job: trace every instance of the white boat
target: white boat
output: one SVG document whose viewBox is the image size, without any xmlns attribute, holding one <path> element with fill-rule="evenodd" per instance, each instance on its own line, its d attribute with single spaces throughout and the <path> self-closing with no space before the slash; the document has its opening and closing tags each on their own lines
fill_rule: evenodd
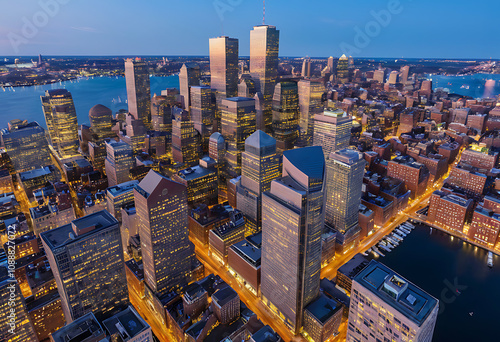
<svg viewBox="0 0 500 342">
<path fill-rule="evenodd" d="M 406 235 L 403 231 L 398 228 L 395 229 L 395 230 L 398 234 L 404 238 L 405 236 L 406 238 Z"/>
<path fill-rule="evenodd" d="M 412 229 L 409 225 L 404 224 L 403 226 L 402 224 L 402 228 L 403 228 L 409 231 L 410 233 Z"/>
<path fill-rule="evenodd" d="M 415 229 L 415 225 L 413 225 L 413 224 L 409 222 L 405 222 L 405 224 L 407 224 L 411 229 Z"/>
<path fill-rule="evenodd" d="M 391 243 L 396 246 L 400 245 L 399 244 L 399 242 L 392 238 L 393 237 L 387 236 L 386 239 Z"/>
<path fill-rule="evenodd" d="M 403 241 L 403 237 L 394 232 L 391 234 L 393 234 L 392 236 L 401 242 Z"/>
<path fill-rule="evenodd" d="M 385 246 L 381 245 L 378 246 L 378 247 L 388 252 L 392 251 L 391 250 Z"/>
<path fill-rule="evenodd" d="M 367 256 L 369 255 L 365 252 L 361 252 L 361 253 L 363 256 Z"/>
<path fill-rule="evenodd" d="M 488 252 L 488 256 L 487 263 L 488 267 L 492 268 L 493 266 L 493 254 L 490 250 L 490 252 Z"/>
<path fill-rule="evenodd" d="M 400 230 L 404 232 L 404 233 L 408 235 L 409 233 L 410 235 L 411 230 L 407 229 L 409 228 L 399 227 Z"/>
</svg>

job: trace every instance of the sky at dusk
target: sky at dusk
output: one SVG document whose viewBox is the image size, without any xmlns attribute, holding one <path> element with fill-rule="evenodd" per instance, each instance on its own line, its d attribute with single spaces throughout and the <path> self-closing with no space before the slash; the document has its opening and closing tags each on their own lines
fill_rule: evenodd
<svg viewBox="0 0 500 342">
<path fill-rule="evenodd" d="M 240 56 L 249 56 L 249 32 L 252 26 L 262 24 L 262 1 L 258 0 L 77 0 L 0 0 L 0 55 L 18 56 L 25 55 L 143 55 L 208 55 L 208 38 L 224 35 L 240 39 Z M 356 57 L 382 57 L 489 58 L 500 59 L 498 15 L 500 11 L 500 2 L 495 0 L 466 1 L 462 0 L 311 0 L 307 1 L 289 0 L 268 0 L 266 7 L 266 24 L 275 25 L 280 31 L 280 56 L 334 57 L 346 53 Z"/>
</svg>

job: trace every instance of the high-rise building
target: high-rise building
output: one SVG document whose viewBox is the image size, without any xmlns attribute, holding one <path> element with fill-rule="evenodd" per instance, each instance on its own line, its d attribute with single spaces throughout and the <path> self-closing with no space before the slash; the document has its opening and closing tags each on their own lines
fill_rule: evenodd
<svg viewBox="0 0 500 342">
<path fill-rule="evenodd" d="M 228 180 L 241 175 L 241 156 L 245 147 L 245 141 L 256 129 L 255 99 L 251 98 L 233 97 L 233 98 L 223 99 L 221 107 L 222 112 L 221 117 L 221 132 L 225 139 L 227 146 L 227 151 L 225 157 L 226 179 Z"/>
<path fill-rule="evenodd" d="M 133 189 L 139 184 L 139 180 L 131 180 L 124 183 L 109 187 L 106 189 L 107 207 L 108 212 L 120 222 L 121 222 L 121 208 L 134 204 L 134 200 Z"/>
<path fill-rule="evenodd" d="M 219 121 L 221 117 L 221 112 L 220 107 L 223 99 L 238 96 L 238 56 L 239 50 L 238 43 L 238 39 L 222 36 L 217 38 L 211 38 L 209 43 L 210 57 L 211 86 L 216 92 L 216 101 L 217 107 L 216 116 L 216 120 Z"/>
<path fill-rule="evenodd" d="M 16 172 L 22 172 L 43 167 L 51 163 L 50 153 L 46 136 L 45 130 L 41 127 L 36 122 L 28 123 L 25 120 L 21 125 L 9 126 L 9 129 L 3 129 L 0 131 L 3 145 L 11 160 Z"/>
<path fill-rule="evenodd" d="M 172 123 L 172 153 L 174 161 L 178 163 L 182 163 L 186 166 L 194 166 L 198 164 L 201 150 L 199 143 L 200 143 L 200 134 L 195 129 L 193 123 L 189 118 L 189 114 L 186 110 L 178 109 L 174 113 L 174 117 Z"/>
<path fill-rule="evenodd" d="M 261 284 L 261 296 L 263 301 L 270 309 L 281 317 L 287 326 L 297 333 L 302 326 L 304 308 L 319 295 L 320 274 L 321 266 L 321 237 L 324 225 L 324 200 L 325 162 L 321 147 L 313 146 L 285 151 L 283 155 L 283 163 L 282 178 L 272 181 L 270 191 L 262 194 L 262 233 Z"/>
<path fill-rule="evenodd" d="M 133 151 L 131 146 L 122 141 L 109 140 L 105 142 L 107 157 L 106 155 L 105 164 L 106 174 L 108 178 L 108 186 L 114 186 L 126 182 L 130 180 L 129 176 L 130 170 L 134 165 Z"/>
<path fill-rule="evenodd" d="M 102 140 L 106 138 L 110 138 L 116 135 L 112 130 L 112 124 L 113 126 L 112 117 L 112 111 L 107 107 L 103 105 L 99 104 L 92 107 L 89 112 L 89 116 L 91 127 L 92 133 L 96 135 L 97 140 Z"/>
<path fill-rule="evenodd" d="M 119 225 L 118 221 L 107 212 L 103 210 L 75 220 L 70 224 L 59 227 L 40 234 L 41 239 L 56 281 L 66 322 L 71 322 L 91 312 L 101 319 L 111 315 L 125 306 L 128 300 L 128 293 L 124 267 L 124 260 Z"/>
<path fill-rule="evenodd" d="M 18 284 L 16 281 L 12 282 L 12 278 L 9 277 L 9 273 L 6 266 L 0 266 L 0 340 L 3 341 L 16 342 L 37 341 L 37 337 L 33 326 L 29 318 L 25 302 Z"/>
<path fill-rule="evenodd" d="M 194 63 L 186 63 L 188 64 L 183 64 L 180 70 L 179 74 L 180 96 L 181 94 L 185 110 L 189 111 L 191 103 L 190 96 L 190 88 L 193 86 L 200 86 L 200 68 L 198 64 Z"/>
<path fill-rule="evenodd" d="M 167 132 L 171 133 L 172 129 L 172 110 L 174 103 L 170 100 L 168 96 L 158 95 L 152 96 L 151 105 L 151 110 L 152 130 L 159 132 Z"/>
<path fill-rule="evenodd" d="M 294 148 L 294 146 L 299 136 L 299 112 L 298 87 L 296 82 L 288 81 L 278 83 L 275 87 L 275 90 L 273 98 L 272 117 L 273 121 L 272 122 L 273 135 L 277 142 L 277 147 L 280 152 Z"/>
<path fill-rule="evenodd" d="M 215 117 L 215 103 L 213 100 L 211 88 L 206 86 L 192 86 L 190 95 L 191 97 L 191 104 L 190 115 L 194 125 L 194 128 L 200 133 L 202 140 L 202 149 L 204 153 L 208 152 L 209 138 L 213 131 L 213 125 Z"/>
<path fill-rule="evenodd" d="M 349 78 L 349 61 L 348 57 L 344 54 L 339 59 L 337 63 L 337 68 L 336 72 L 337 78 L 337 83 L 347 83 Z"/>
<path fill-rule="evenodd" d="M 315 114 L 314 119 L 313 146 L 322 146 L 325 157 L 329 156 L 331 152 L 347 148 L 348 149 L 351 135 L 352 121 L 352 117 L 342 110 L 325 110 L 323 114 Z"/>
<path fill-rule="evenodd" d="M 255 233 L 261 229 L 261 199 L 262 193 L 270 190 L 271 181 L 272 181 L 280 176 L 280 158 L 276 151 L 276 140 L 261 130 L 258 130 L 245 140 L 245 151 L 242 155 L 242 172 L 241 183 L 237 190 L 237 207 L 246 216 L 247 222 L 247 235 Z"/>
<path fill-rule="evenodd" d="M 272 101 L 278 73 L 279 39 L 279 31 L 274 26 L 264 25 L 254 27 L 250 34 L 250 73 L 256 84 L 256 88 L 263 94 L 263 107 L 264 127 L 266 132 L 271 132 L 272 118 Z"/>
<path fill-rule="evenodd" d="M 356 246 L 359 235 L 358 220 L 359 207 L 361 199 L 365 162 L 362 154 L 353 150 L 343 149 L 343 150 L 332 152 L 326 162 L 327 181 L 326 184 L 326 217 L 325 222 L 337 231 L 337 250 L 343 254 L 347 251 Z"/>
<path fill-rule="evenodd" d="M 303 77 L 310 77 L 311 75 L 311 59 L 307 57 L 303 60 L 301 75 Z"/>
<path fill-rule="evenodd" d="M 142 121 L 145 127 L 150 128 L 151 124 L 151 104 L 150 83 L 148 65 L 139 58 L 125 60 L 125 75 L 127 92 L 128 106 L 128 112 L 137 120 Z"/>
<path fill-rule="evenodd" d="M 322 100 L 322 97 L 325 92 L 325 88 L 322 82 L 308 80 L 300 80 L 298 83 L 298 96 L 300 115 L 300 119 L 299 123 L 300 129 L 300 140 L 301 146 L 311 146 L 312 144 L 314 128 L 314 115 L 323 113 L 324 108 Z"/>
<path fill-rule="evenodd" d="M 77 155 L 79 145 L 77 116 L 71 93 L 65 89 L 54 89 L 45 91 L 45 96 L 41 96 L 42 105 L 49 133 L 49 142 L 59 154 L 62 158 Z"/>
<path fill-rule="evenodd" d="M 144 282 L 152 292 L 162 295 L 174 290 L 182 289 L 188 284 L 191 272 L 191 261 L 193 249 L 188 237 L 188 215 L 187 190 L 185 186 L 175 182 L 151 170 L 134 190 L 134 197 L 139 226 L 139 231 L 144 269 Z"/>
<path fill-rule="evenodd" d="M 408 81 L 410 67 L 408 66 L 403 66 L 400 68 L 401 78 L 401 83 L 406 84 Z"/>
<path fill-rule="evenodd" d="M 350 304 L 348 325 L 346 341 L 350 342 L 363 341 L 373 342 L 380 341 L 402 341 L 431 342 L 439 308 L 438 300 L 381 263 L 373 260 L 353 280 Z"/>
<path fill-rule="evenodd" d="M 334 58 L 331 56 L 330 56 L 327 61 L 327 68 L 329 73 L 332 74 L 333 74 L 334 70 Z"/>
<path fill-rule="evenodd" d="M 225 174 L 225 166 L 226 144 L 223 136 L 219 132 L 215 132 L 210 136 L 209 143 L 209 157 L 215 160 L 216 164 L 218 184 L 218 196 L 219 204 L 227 200 L 227 184 Z"/>
</svg>

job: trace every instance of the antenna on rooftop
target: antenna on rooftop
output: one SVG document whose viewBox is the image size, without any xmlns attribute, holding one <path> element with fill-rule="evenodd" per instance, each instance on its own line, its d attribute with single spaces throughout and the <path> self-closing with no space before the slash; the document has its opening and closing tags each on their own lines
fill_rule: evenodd
<svg viewBox="0 0 500 342">
<path fill-rule="evenodd" d="M 263 0 L 263 25 L 265 25 L 265 13 L 266 15 L 265 6 L 265 0 Z"/>
</svg>

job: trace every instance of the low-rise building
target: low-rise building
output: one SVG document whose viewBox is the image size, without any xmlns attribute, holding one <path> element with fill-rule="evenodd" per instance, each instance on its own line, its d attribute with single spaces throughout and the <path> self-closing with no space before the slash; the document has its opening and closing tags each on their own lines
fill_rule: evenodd
<svg viewBox="0 0 500 342">
<path fill-rule="evenodd" d="M 212 308 L 217 318 L 221 324 L 226 324 L 231 322 L 235 320 L 240 317 L 240 300 L 239 296 L 231 287 L 227 286 L 226 288 L 218 290 L 212 296 Z"/>
<path fill-rule="evenodd" d="M 369 261 L 361 254 L 356 254 L 353 258 L 339 268 L 337 272 L 337 276 L 336 281 L 337 285 L 345 289 L 347 293 L 351 293 L 352 281 L 356 275 L 364 269 L 368 265 Z"/>
<path fill-rule="evenodd" d="M 303 328 L 308 337 L 315 342 L 324 342 L 337 335 L 341 323 L 343 310 L 342 305 L 322 294 L 320 296 L 305 307 Z"/>
<path fill-rule="evenodd" d="M 431 195 L 427 221 L 434 223 L 444 228 L 457 231 L 463 233 L 464 223 L 469 222 L 472 214 L 473 206 L 473 200 L 468 198 L 468 200 L 453 194 L 448 194 L 442 191 L 438 190 Z"/>
<path fill-rule="evenodd" d="M 151 328 L 148 324 L 137 312 L 133 307 L 129 305 L 128 308 L 103 321 L 102 325 L 106 332 L 108 337 L 111 341 L 130 342 L 152 342 L 153 340 Z"/>
<path fill-rule="evenodd" d="M 206 204 L 202 204 L 192 210 L 191 211 L 188 220 L 189 234 L 191 239 L 195 239 L 205 246 L 208 245 L 209 239 L 209 232 L 216 226 L 222 225 L 230 220 L 230 214 L 234 210 L 231 206 L 219 204 L 209 208 Z"/>
<path fill-rule="evenodd" d="M 477 206 L 473 214 L 472 221 L 468 230 L 467 236 L 471 239 L 490 248 L 494 248 L 498 240 L 500 229 L 500 214 L 495 212 L 491 210 L 488 210 L 480 206 Z"/>
<path fill-rule="evenodd" d="M 107 336 L 92 312 L 90 312 L 66 325 L 50 335 L 51 342 L 66 342 L 70 341 L 89 342 L 100 342 Z"/>
<path fill-rule="evenodd" d="M 228 267 L 230 272 L 235 276 L 237 280 L 242 282 L 246 288 L 257 296 L 260 284 L 261 260 L 262 231 L 253 235 L 247 237 L 243 240 L 232 245 L 228 251 Z"/>
<path fill-rule="evenodd" d="M 237 211 L 232 212 L 230 221 L 211 230 L 209 234 L 209 250 L 215 258 L 223 264 L 225 264 L 227 260 L 228 252 L 229 247 L 235 243 L 245 239 L 245 221 L 242 213 L 236 210 Z"/>
</svg>

